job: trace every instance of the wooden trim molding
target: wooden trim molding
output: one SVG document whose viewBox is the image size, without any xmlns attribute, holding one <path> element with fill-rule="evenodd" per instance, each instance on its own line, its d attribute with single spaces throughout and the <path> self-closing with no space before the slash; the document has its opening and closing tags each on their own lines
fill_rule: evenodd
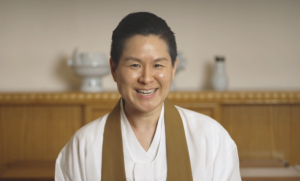
<svg viewBox="0 0 300 181">
<path fill-rule="evenodd" d="M 247 92 L 224 92 L 206 91 L 201 92 L 170 92 L 167 97 L 172 101 L 201 101 L 208 102 L 231 103 L 265 103 L 269 104 L 284 103 L 300 103 L 300 92 Z M 78 92 L 59 92 L 57 93 L 0 93 L 0 104 L 15 103 L 63 103 L 89 103 L 101 101 L 116 101 L 120 98 L 120 94 L 117 92 L 88 93 Z"/>
<path fill-rule="evenodd" d="M 168 96 L 168 98 L 174 101 L 189 101 L 212 102 L 217 102 L 225 104 L 242 103 L 265 103 L 269 104 L 276 103 L 300 103 L 300 92 L 171 92 Z"/>
</svg>

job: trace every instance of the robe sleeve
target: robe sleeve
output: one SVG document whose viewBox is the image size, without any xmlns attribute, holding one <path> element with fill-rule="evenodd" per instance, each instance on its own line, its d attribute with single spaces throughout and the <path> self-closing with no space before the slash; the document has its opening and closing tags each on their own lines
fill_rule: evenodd
<svg viewBox="0 0 300 181">
<path fill-rule="evenodd" d="M 56 161 L 55 172 L 55 181 L 85 181 L 86 179 L 85 162 L 85 140 L 83 139 L 78 138 L 78 135 L 74 135 L 61 151 Z"/>
<path fill-rule="evenodd" d="M 240 171 L 239 166 L 239 161 L 237 149 L 236 145 L 229 135 L 225 129 L 222 129 L 219 135 L 219 140 L 220 140 L 213 166 L 214 172 L 212 181 L 241 181 Z"/>
</svg>

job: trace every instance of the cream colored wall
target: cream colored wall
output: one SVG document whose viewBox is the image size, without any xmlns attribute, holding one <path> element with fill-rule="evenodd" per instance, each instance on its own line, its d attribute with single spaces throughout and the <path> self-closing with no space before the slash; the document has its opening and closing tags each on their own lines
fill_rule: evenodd
<svg viewBox="0 0 300 181">
<path fill-rule="evenodd" d="M 202 90 L 208 88 L 207 81 L 214 56 L 220 54 L 226 56 L 227 71 L 230 79 L 229 90 L 300 90 L 300 84 L 300 9 L 300 0 L 287 0 L 215 1 L 155 1 L 136 0 L 120 1 L 110 1 L 40 0 L 0 0 L 0 91 L 59 91 L 72 90 L 78 85 L 79 81 L 65 65 L 65 61 L 71 57 L 73 49 L 77 47 L 86 52 L 103 52 L 109 59 L 109 53 L 112 31 L 126 14 L 137 11 L 150 11 L 164 18 L 176 34 L 178 50 L 183 52 L 188 60 L 187 68 L 178 74 L 175 80 L 178 90 Z M 109 74 L 104 79 L 104 90 L 116 90 L 116 86 Z"/>
</svg>

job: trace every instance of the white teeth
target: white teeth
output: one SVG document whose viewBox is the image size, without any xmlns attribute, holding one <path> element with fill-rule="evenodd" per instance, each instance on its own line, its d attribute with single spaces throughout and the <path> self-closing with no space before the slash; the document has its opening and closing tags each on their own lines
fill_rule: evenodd
<svg viewBox="0 0 300 181">
<path fill-rule="evenodd" d="M 151 89 L 153 90 L 137 90 L 138 93 L 144 95 L 149 95 L 154 93 L 156 89 Z"/>
</svg>

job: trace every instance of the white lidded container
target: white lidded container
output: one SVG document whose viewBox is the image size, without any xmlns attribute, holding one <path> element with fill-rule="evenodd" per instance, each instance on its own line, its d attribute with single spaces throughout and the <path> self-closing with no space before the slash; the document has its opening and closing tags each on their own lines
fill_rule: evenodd
<svg viewBox="0 0 300 181">
<path fill-rule="evenodd" d="M 106 57 L 102 54 L 96 53 L 79 53 L 78 49 L 75 49 L 73 56 L 68 62 L 68 66 L 72 68 L 76 74 L 80 76 L 82 78 L 82 82 L 80 90 L 84 92 L 99 92 L 103 91 L 102 82 L 102 77 L 106 75 L 110 72 L 110 67 Z"/>
<path fill-rule="evenodd" d="M 214 90 L 219 91 L 223 91 L 227 90 L 229 81 L 226 73 L 225 62 L 225 57 L 221 56 L 216 56 L 215 59 L 215 64 L 213 73 L 211 81 L 212 86 Z"/>
</svg>

